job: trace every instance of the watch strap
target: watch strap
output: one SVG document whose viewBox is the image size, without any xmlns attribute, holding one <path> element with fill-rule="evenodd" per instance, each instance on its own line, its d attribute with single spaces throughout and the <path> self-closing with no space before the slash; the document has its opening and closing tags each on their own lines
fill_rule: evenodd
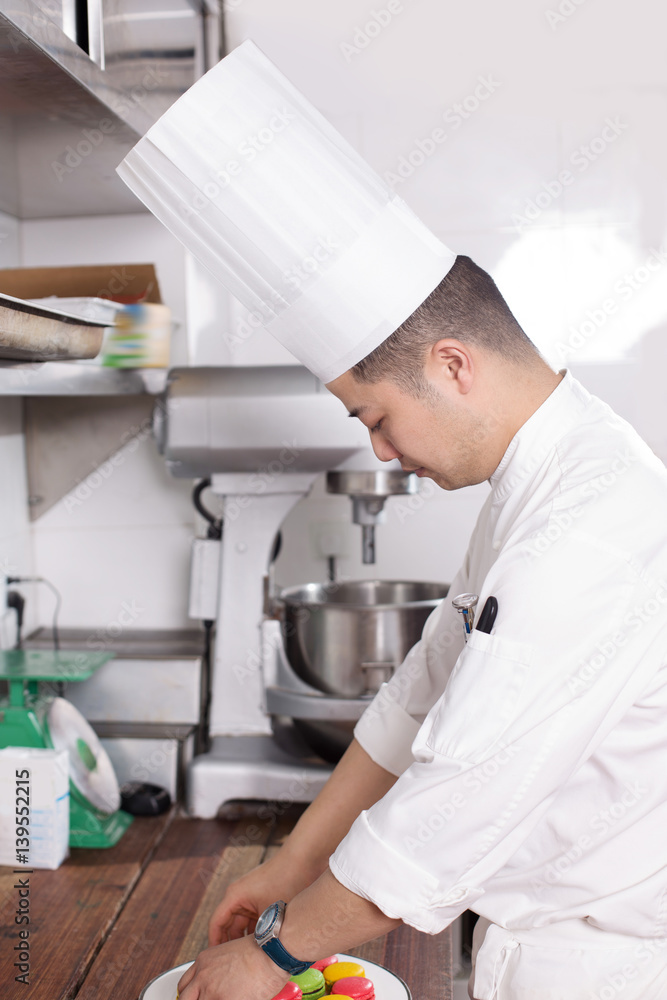
<svg viewBox="0 0 667 1000">
<path fill-rule="evenodd" d="M 310 967 L 312 963 L 300 961 L 293 957 L 284 947 L 277 937 L 273 937 L 268 941 L 261 945 L 262 948 L 275 964 L 291 975 L 297 975 L 305 971 Z"/>
</svg>

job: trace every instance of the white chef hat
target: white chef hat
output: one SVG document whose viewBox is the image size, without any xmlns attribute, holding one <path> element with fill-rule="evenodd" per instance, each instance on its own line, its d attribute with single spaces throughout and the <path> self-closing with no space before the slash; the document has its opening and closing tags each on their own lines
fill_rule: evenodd
<svg viewBox="0 0 667 1000">
<path fill-rule="evenodd" d="M 196 82 L 149 130 L 117 168 L 121 177 L 154 215 L 263 323 L 268 331 L 324 383 L 332 381 L 375 349 L 423 302 L 453 265 L 456 256 L 441 243 L 253 43 L 247 40 Z"/>
</svg>

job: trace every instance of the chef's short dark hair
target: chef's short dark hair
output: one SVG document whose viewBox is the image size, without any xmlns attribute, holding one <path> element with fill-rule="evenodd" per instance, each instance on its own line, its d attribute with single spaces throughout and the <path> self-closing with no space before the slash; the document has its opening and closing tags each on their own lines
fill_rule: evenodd
<svg viewBox="0 0 667 1000">
<path fill-rule="evenodd" d="M 515 318 L 490 275 L 466 256 L 457 256 L 454 264 L 438 286 L 404 323 L 377 348 L 351 369 L 353 375 L 358 381 L 368 383 L 389 380 L 413 395 L 422 395 L 426 387 L 423 375 L 425 357 L 429 348 L 443 338 L 451 338 L 495 352 L 507 360 L 520 364 L 536 363 L 540 355 Z"/>
</svg>

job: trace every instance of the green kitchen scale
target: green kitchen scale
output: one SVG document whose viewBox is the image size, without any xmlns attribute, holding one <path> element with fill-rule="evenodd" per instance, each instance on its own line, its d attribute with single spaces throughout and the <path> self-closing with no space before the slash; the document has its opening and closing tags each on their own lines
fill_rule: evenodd
<svg viewBox="0 0 667 1000">
<path fill-rule="evenodd" d="M 65 699 L 40 690 L 40 682 L 65 682 L 85 680 L 114 656 L 110 653 L 55 650 L 20 650 L 0 651 L 0 680 L 7 680 L 9 687 L 9 697 L 0 699 L 0 748 L 15 746 L 67 750 L 69 758 L 70 820 L 69 846 L 74 847 L 103 848 L 113 846 L 133 821 L 133 817 L 120 809 L 120 794 L 117 780 L 108 756 L 89 724 L 73 705 Z"/>
</svg>

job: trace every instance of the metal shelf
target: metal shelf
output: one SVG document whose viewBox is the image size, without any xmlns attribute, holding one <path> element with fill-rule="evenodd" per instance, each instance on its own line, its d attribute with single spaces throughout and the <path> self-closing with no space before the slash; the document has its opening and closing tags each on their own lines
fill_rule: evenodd
<svg viewBox="0 0 667 1000">
<path fill-rule="evenodd" d="M 0 0 L 0 211 L 20 219 L 80 216 L 146 212 L 145 208 L 114 172 L 118 163 L 161 114 L 220 56 L 220 12 L 213 0 L 180 0 L 182 21 L 154 19 L 153 49 L 142 48 L 141 35 L 133 35 L 134 21 L 115 23 L 115 49 L 98 56 L 100 65 L 66 35 L 62 23 L 56 23 L 58 5 L 54 3 L 46 16 L 38 0 Z"/>
<path fill-rule="evenodd" d="M 128 369 L 122 370 L 75 362 L 24 363 L 0 362 L 0 396 L 78 396 L 158 395 L 165 389 L 168 369 Z"/>
</svg>

